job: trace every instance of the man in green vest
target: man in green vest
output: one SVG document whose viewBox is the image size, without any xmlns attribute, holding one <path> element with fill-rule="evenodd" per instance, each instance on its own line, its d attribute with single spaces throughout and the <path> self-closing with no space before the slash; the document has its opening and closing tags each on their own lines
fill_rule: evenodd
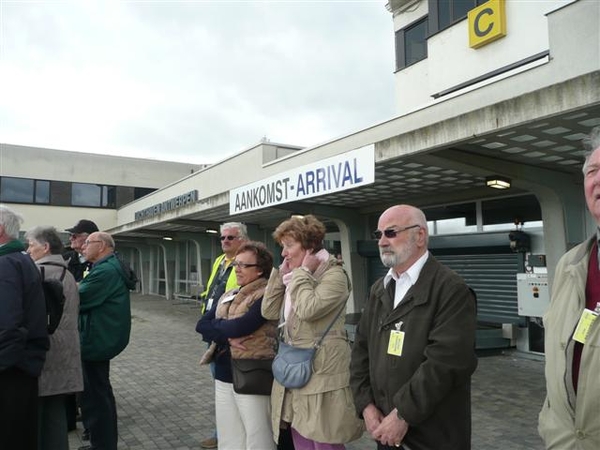
<svg viewBox="0 0 600 450">
<path fill-rule="evenodd" d="M 220 227 L 220 238 L 223 254 L 216 258 L 211 271 L 205 290 L 201 295 L 202 305 L 202 312 L 205 313 L 216 307 L 219 299 L 225 292 L 238 287 L 235 271 L 231 265 L 238 249 L 248 238 L 246 225 L 238 222 L 223 223 Z M 213 436 L 200 442 L 202 448 L 210 449 L 219 447 L 216 428 Z M 214 367 L 211 362 L 211 372 L 214 378 Z"/>
</svg>

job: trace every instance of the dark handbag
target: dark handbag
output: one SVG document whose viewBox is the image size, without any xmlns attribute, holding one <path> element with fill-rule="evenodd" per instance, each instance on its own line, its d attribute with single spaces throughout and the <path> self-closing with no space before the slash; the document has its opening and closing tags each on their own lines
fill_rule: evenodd
<svg viewBox="0 0 600 450">
<path fill-rule="evenodd" d="M 295 347 L 286 343 L 280 338 L 277 353 L 273 361 L 272 371 L 275 379 L 283 386 L 290 389 L 295 389 L 304 387 L 310 380 L 312 373 L 312 362 L 317 350 L 335 322 L 346 307 L 345 301 L 342 307 L 328 326 L 320 338 L 312 347 L 306 348 Z M 281 319 L 283 322 L 283 312 Z"/>
<path fill-rule="evenodd" d="M 269 359 L 259 360 L 261 359 L 231 359 L 231 363 L 233 380 L 233 387 L 235 392 L 239 394 L 256 395 L 270 395 L 273 381 L 273 374 L 271 368 L 273 360 Z"/>
</svg>

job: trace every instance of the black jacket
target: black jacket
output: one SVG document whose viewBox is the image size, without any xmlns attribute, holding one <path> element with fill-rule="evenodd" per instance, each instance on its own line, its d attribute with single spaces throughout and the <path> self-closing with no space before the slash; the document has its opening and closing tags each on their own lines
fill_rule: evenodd
<svg viewBox="0 0 600 450">
<path fill-rule="evenodd" d="M 351 361 L 351 385 L 358 414 L 371 402 L 386 415 L 396 407 L 399 415 L 407 421 L 409 428 L 404 441 L 413 450 L 469 450 L 471 446 L 470 378 L 477 365 L 475 353 L 476 303 L 474 293 L 457 274 L 440 263 L 430 254 L 417 280 L 397 307 L 393 308 L 393 291 L 384 289 L 381 278 L 372 287 L 369 299 L 358 326 Z M 405 332 L 402 356 L 395 356 L 387 354 L 390 332 L 402 321 L 401 330 Z"/>
<path fill-rule="evenodd" d="M 46 322 L 46 310 L 39 271 L 30 256 L 22 252 L 18 251 L 0 256 L 0 371 L 12 368 L 18 368 L 33 376 L 37 377 L 41 372 L 49 345 Z"/>
</svg>

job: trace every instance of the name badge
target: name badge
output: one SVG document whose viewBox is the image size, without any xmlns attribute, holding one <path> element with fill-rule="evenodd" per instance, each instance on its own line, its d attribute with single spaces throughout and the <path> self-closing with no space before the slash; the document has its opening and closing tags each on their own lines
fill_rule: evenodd
<svg viewBox="0 0 600 450">
<path fill-rule="evenodd" d="M 206 307 L 206 311 L 209 311 L 212 307 L 213 302 L 213 298 L 211 297 L 208 301 Z"/>
<path fill-rule="evenodd" d="M 402 356 L 403 344 L 404 344 L 405 332 L 401 331 L 401 329 L 403 322 L 401 321 L 395 324 L 395 330 L 391 330 L 387 353 L 391 355 L 398 356 Z"/>
<path fill-rule="evenodd" d="M 592 325 L 598 317 L 598 313 L 587 308 L 584 309 L 576 327 L 573 339 L 578 342 L 585 344 L 590 329 Z"/>
<path fill-rule="evenodd" d="M 390 335 L 390 339 L 388 345 L 388 349 L 387 353 L 391 355 L 397 356 L 401 356 L 402 352 L 405 334 L 404 332 L 395 330 L 391 330 Z"/>
</svg>

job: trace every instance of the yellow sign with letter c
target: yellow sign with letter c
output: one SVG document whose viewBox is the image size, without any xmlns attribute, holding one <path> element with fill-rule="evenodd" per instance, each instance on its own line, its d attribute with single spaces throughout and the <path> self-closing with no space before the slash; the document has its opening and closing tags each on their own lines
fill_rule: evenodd
<svg viewBox="0 0 600 450">
<path fill-rule="evenodd" d="M 505 0 L 490 0 L 468 12 L 469 38 L 469 44 L 471 48 L 479 48 L 505 36 L 506 32 Z"/>
</svg>

